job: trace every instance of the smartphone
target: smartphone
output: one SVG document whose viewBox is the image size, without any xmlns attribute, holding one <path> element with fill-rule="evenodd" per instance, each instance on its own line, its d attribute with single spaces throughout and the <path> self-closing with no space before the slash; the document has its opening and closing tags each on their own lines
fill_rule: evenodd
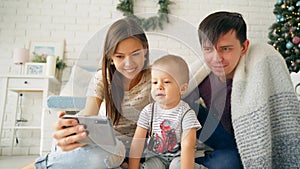
<svg viewBox="0 0 300 169">
<path fill-rule="evenodd" d="M 66 119 L 75 119 L 79 122 L 78 123 L 86 126 L 86 128 L 88 135 L 87 137 L 81 140 L 78 141 L 81 142 L 89 144 L 96 144 L 100 146 L 103 145 L 116 145 L 116 139 L 111 120 L 110 119 L 97 116 L 83 116 L 69 115 L 65 115 L 61 118 Z"/>
</svg>

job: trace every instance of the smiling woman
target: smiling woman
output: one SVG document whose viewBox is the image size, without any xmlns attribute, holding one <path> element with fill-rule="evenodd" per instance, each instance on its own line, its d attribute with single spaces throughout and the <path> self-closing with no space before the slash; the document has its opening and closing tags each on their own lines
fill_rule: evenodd
<svg viewBox="0 0 300 169">
<path fill-rule="evenodd" d="M 138 40 L 134 38 L 129 38 L 120 42 L 116 49 L 115 53 L 112 57 L 112 63 L 110 64 L 114 64 L 119 73 L 123 74 L 124 78 L 124 86 L 123 86 L 125 90 L 129 90 L 139 82 L 140 78 L 135 79 L 139 74 L 143 74 L 141 72 L 144 66 L 144 62 L 146 58 L 144 57 L 145 53 L 143 49 L 143 47 L 139 40 Z"/>
<path fill-rule="evenodd" d="M 163 23 L 166 22 L 168 23 L 169 21 L 168 15 L 169 13 L 169 5 L 173 4 L 175 3 L 169 0 L 159 0 L 158 3 L 160 6 L 160 7 L 157 13 L 158 14 L 157 16 L 153 16 L 146 19 L 147 18 L 140 18 L 134 14 L 134 4 L 133 0 L 120 0 L 120 2 L 117 6 L 117 10 L 123 12 L 123 15 L 126 16 L 133 18 L 136 22 L 146 30 L 147 30 L 150 28 L 154 30 L 155 29 L 158 27 L 161 29 L 163 29 Z"/>
<path fill-rule="evenodd" d="M 51 152 L 37 159 L 34 165 L 38 168 L 72 168 L 76 169 L 83 168 L 115 168 L 121 165 L 125 157 L 126 150 L 125 146 L 130 144 L 131 137 L 134 132 L 136 121 L 142 108 L 146 105 L 150 103 L 149 95 L 151 89 L 149 63 L 148 40 L 144 31 L 135 21 L 129 18 L 123 18 L 113 23 L 110 27 L 106 34 L 104 45 L 104 50 L 102 56 L 102 66 L 94 75 L 87 90 L 85 109 L 78 115 L 93 116 L 98 115 L 101 103 L 105 103 L 105 115 L 112 120 L 115 130 L 120 131 L 116 146 L 105 147 L 107 146 L 86 145 L 77 141 L 87 137 L 87 134 L 94 130 L 87 129 L 81 124 L 71 119 L 59 119 L 54 128 L 56 129 L 53 135 L 61 149 L 65 153 Z M 120 128 L 125 127 L 121 124 L 126 124 L 126 131 Z M 66 113 L 60 113 L 59 117 L 61 117 Z M 30 168 L 34 168 L 32 164 Z"/>
</svg>

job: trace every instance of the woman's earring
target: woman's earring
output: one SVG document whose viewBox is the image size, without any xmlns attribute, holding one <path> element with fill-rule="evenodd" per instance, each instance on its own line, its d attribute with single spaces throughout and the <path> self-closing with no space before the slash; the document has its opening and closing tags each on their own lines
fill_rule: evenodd
<svg viewBox="0 0 300 169">
<path fill-rule="evenodd" d="M 110 65 L 114 65 L 113 60 L 112 62 L 111 60 Z"/>
</svg>

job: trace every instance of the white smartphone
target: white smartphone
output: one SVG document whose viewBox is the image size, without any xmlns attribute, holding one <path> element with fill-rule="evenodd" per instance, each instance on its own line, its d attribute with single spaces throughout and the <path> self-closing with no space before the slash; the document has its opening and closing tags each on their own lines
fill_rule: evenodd
<svg viewBox="0 0 300 169">
<path fill-rule="evenodd" d="M 81 124 L 85 125 L 88 135 L 87 137 L 81 140 L 78 141 L 81 142 L 89 144 L 106 145 L 116 145 L 116 139 L 111 120 L 110 119 L 97 116 L 83 116 L 69 115 L 65 115 L 61 118 L 66 119 L 77 119 L 80 125 Z"/>
</svg>

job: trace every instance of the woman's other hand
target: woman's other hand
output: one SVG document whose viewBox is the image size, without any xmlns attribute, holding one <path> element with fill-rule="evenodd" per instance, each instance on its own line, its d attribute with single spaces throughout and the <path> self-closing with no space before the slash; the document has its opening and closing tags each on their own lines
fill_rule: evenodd
<svg viewBox="0 0 300 169">
<path fill-rule="evenodd" d="M 53 138 L 55 138 L 57 142 L 57 146 L 59 146 L 63 151 L 67 151 L 72 150 L 76 148 L 86 145 L 85 143 L 76 142 L 86 137 L 87 135 L 84 125 L 78 125 L 78 121 L 75 119 L 62 119 L 62 116 L 65 115 L 65 112 L 60 112 L 58 121 L 54 124 L 54 129 Z"/>
</svg>

